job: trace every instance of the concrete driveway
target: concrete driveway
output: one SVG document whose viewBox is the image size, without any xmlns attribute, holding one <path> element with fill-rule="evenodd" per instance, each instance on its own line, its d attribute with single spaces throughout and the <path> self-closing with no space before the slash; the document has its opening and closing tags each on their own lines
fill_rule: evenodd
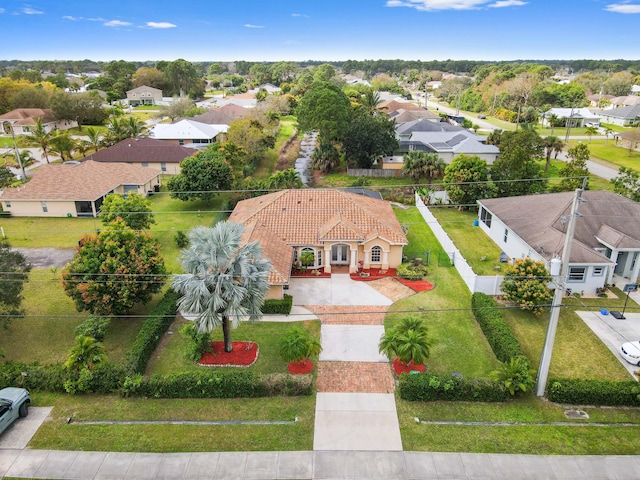
<svg viewBox="0 0 640 480">
<path fill-rule="evenodd" d="M 295 278 L 291 279 L 288 292 L 293 298 L 293 305 L 392 305 L 392 301 L 364 282 L 352 280 L 348 274 L 334 274 L 329 278 Z"/>
<path fill-rule="evenodd" d="M 639 367 L 628 363 L 619 352 L 620 345 L 626 342 L 640 340 L 640 313 L 633 313 L 625 312 L 625 320 L 618 320 L 610 315 L 603 315 L 599 312 L 576 312 L 580 317 L 603 342 L 616 357 L 635 380 L 638 380 L 634 373 L 639 370 Z"/>
</svg>

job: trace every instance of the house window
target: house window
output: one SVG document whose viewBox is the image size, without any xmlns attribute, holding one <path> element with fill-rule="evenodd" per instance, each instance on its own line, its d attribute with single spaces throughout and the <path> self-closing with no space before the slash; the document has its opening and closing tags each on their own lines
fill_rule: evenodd
<svg viewBox="0 0 640 480">
<path fill-rule="evenodd" d="M 491 226 L 492 218 L 492 214 L 489 212 L 483 207 L 481 207 L 480 216 L 481 221 L 488 227 L 490 228 Z"/>
<path fill-rule="evenodd" d="M 504 231 L 503 242 L 506 243 L 507 243 L 508 237 L 508 233 L 509 233 L 508 229 L 505 229 Z"/>
<path fill-rule="evenodd" d="M 303 267 L 311 268 L 315 266 L 316 262 L 315 250 L 312 248 L 306 247 L 301 250 L 299 259 Z"/>
<path fill-rule="evenodd" d="M 381 258 L 382 250 L 380 246 L 373 246 L 371 250 L 371 262 L 374 263 L 379 263 L 381 262 Z"/>
<path fill-rule="evenodd" d="M 320 248 L 316 253 L 317 257 L 317 266 L 319 267 L 323 265 L 322 258 L 323 260 L 323 255 L 322 257 L 323 252 Z"/>
<path fill-rule="evenodd" d="M 141 165 L 143 167 L 148 167 L 148 162 L 142 162 Z"/>
<path fill-rule="evenodd" d="M 181 139 L 178 141 L 179 145 L 184 145 L 184 140 Z"/>
<path fill-rule="evenodd" d="M 602 276 L 604 273 L 604 267 L 594 267 L 593 270 L 593 276 Z"/>
<path fill-rule="evenodd" d="M 162 172 L 166 172 L 167 171 L 167 167 L 165 162 L 161 163 L 161 170 Z"/>
<path fill-rule="evenodd" d="M 49 212 L 48 211 L 48 209 L 46 201 L 41 201 L 42 211 L 45 213 Z"/>
<path fill-rule="evenodd" d="M 586 267 L 570 267 L 568 277 L 568 282 L 584 282 L 586 275 Z"/>
<path fill-rule="evenodd" d="M 11 204 L 10 201 L 6 201 L 5 204 L 5 208 L 11 208 Z"/>
</svg>

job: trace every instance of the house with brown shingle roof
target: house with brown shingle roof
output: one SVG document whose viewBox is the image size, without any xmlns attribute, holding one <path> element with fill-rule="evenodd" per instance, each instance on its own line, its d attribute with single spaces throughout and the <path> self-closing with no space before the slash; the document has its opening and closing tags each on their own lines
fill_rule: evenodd
<svg viewBox="0 0 640 480">
<path fill-rule="evenodd" d="M 20 108 L 11 111 L 4 114 L 0 115 L 0 123 L 7 121 L 11 124 L 16 135 L 25 134 L 29 134 L 36 126 L 39 118 L 46 133 L 56 130 L 65 130 L 77 127 L 77 122 L 68 120 L 58 120 L 51 109 L 29 108 Z"/>
<path fill-rule="evenodd" d="M 331 273 L 333 266 L 348 266 L 350 272 L 355 273 L 361 263 L 363 269 L 376 268 L 384 269 L 395 268 L 402 262 L 402 247 L 409 242 L 389 203 L 385 201 L 334 189 L 296 189 L 281 191 L 241 201 L 236 206 L 228 220 L 245 225 L 247 240 L 258 241 L 262 246 L 264 256 L 272 261 L 271 286 L 269 298 L 282 298 L 283 286 L 289 282 L 291 267 L 304 256 L 313 259 L 307 268 Z"/>
<path fill-rule="evenodd" d="M 185 159 L 197 153 L 195 149 L 179 145 L 174 142 L 145 137 L 126 139 L 112 146 L 96 152 L 82 160 L 92 160 L 102 163 L 123 163 L 152 168 L 166 174 L 180 174 L 180 163 Z"/>
<path fill-rule="evenodd" d="M 72 162 L 61 164 L 45 164 L 38 168 L 29 182 L 17 188 L 7 188 L 0 195 L 0 201 L 5 212 L 9 212 L 13 216 L 54 217 L 96 217 L 106 195 L 115 193 L 119 194 L 136 193 L 145 196 L 160 185 L 160 170 L 121 163 L 109 164 L 89 160 L 82 162 Z"/>
<path fill-rule="evenodd" d="M 583 192 L 579 210 L 580 215 L 576 220 L 566 285 L 575 292 L 596 293 L 596 289 L 612 283 L 614 274 L 626 279 L 631 283 L 637 283 L 640 267 L 640 204 L 610 191 L 594 191 L 588 190 Z M 530 258 L 547 262 L 562 253 L 574 196 L 574 191 L 547 194 L 479 200 L 479 225 L 510 258 Z"/>
</svg>

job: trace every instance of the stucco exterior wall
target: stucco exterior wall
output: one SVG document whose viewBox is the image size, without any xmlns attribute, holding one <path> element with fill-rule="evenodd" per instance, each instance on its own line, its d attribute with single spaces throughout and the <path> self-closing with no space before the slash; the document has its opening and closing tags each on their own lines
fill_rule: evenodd
<svg viewBox="0 0 640 480">
<path fill-rule="evenodd" d="M 2 201 L 4 212 L 10 212 L 12 216 L 43 217 L 66 217 L 69 213 L 75 217 L 77 216 L 75 202 L 73 201 L 46 201 L 47 212 L 43 212 L 42 201 L 24 200 Z M 6 206 L 9 202 L 11 207 Z"/>
<path fill-rule="evenodd" d="M 267 300 L 279 300 L 283 299 L 284 294 L 283 287 L 282 285 L 269 285 L 269 289 L 265 298 Z"/>
</svg>

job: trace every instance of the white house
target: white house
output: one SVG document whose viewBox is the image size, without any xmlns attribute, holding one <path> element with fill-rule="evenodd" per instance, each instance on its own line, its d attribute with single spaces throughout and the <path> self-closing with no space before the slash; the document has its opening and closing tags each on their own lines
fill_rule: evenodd
<svg viewBox="0 0 640 480">
<path fill-rule="evenodd" d="M 561 123 L 561 126 L 567 126 L 569 118 L 571 118 L 571 127 L 584 127 L 588 124 L 592 124 L 595 126 L 599 126 L 600 122 L 600 117 L 586 107 L 580 108 L 553 108 L 542 114 L 542 120 L 543 126 L 550 126 L 548 119 L 551 115 L 555 115 Z"/>
<path fill-rule="evenodd" d="M 580 203 L 571 253 L 566 286 L 576 292 L 592 294 L 605 285 L 614 283 L 614 274 L 631 283 L 637 283 L 640 267 L 640 204 L 609 191 L 588 191 L 581 195 L 585 201 Z M 548 262 L 553 258 L 562 254 L 568 221 L 574 196 L 574 191 L 547 194 L 479 200 L 479 225 L 503 251 L 511 259 L 527 257 Z"/>
<path fill-rule="evenodd" d="M 170 124 L 157 124 L 151 129 L 150 136 L 155 139 L 171 141 L 180 145 L 188 146 L 194 148 L 204 148 L 210 144 L 220 141 L 229 128 L 229 125 L 217 124 L 209 124 L 198 122 L 188 119 L 183 120 Z"/>
</svg>

